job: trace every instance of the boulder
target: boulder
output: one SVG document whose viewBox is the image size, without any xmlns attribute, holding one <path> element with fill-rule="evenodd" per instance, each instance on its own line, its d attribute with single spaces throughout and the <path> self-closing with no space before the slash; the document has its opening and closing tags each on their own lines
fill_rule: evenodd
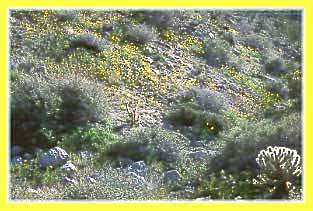
<svg viewBox="0 0 313 211">
<path fill-rule="evenodd" d="M 39 160 L 38 162 L 40 167 L 55 166 L 60 166 L 64 164 L 69 160 L 69 156 L 65 150 L 59 147 L 56 147 L 49 149 L 48 152 L 44 152 L 44 153 L 40 155 Z"/>
</svg>

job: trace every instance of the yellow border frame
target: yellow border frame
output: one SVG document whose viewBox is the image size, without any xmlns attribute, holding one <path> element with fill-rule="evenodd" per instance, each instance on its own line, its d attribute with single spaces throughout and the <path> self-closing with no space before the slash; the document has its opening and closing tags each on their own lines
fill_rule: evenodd
<svg viewBox="0 0 313 211">
<path fill-rule="evenodd" d="M 78 211 L 82 210 L 91 209 L 100 210 L 104 208 L 108 210 L 114 209 L 121 210 L 148 210 L 166 209 L 170 210 L 175 209 L 182 211 L 192 209 L 198 210 L 221 209 L 237 211 L 252 210 L 282 209 L 286 210 L 312 210 L 313 206 L 313 153 L 311 152 L 313 148 L 312 137 L 308 130 L 312 113 L 312 109 L 305 109 L 304 123 L 305 139 L 305 197 L 304 202 L 291 203 L 285 202 L 227 202 L 197 203 L 193 202 L 187 203 L 168 202 L 156 203 L 126 202 L 121 203 L 109 202 L 97 203 L 91 202 L 85 203 L 81 202 L 73 203 L 25 203 L 18 203 L 8 202 L 7 192 L 8 192 L 7 172 L 8 168 L 7 160 L 8 154 L 8 125 L 7 121 L 8 117 L 8 94 L 7 65 L 8 51 L 7 47 L 8 39 L 8 25 L 7 17 L 9 8 L 56 7 L 109 7 L 113 8 L 122 7 L 148 7 L 153 8 L 160 7 L 193 8 L 197 7 L 202 8 L 206 7 L 225 8 L 283 8 L 293 8 L 295 7 L 304 9 L 304 54 L 305 94 L 304 96 L 305 108 L 310 108 L 312 105 L 312 100 L 308 97 L 313 85 L 308 82 L 312 78 L 313 60 L 313 53 L 312 55 L 313 44 L 312 40 L 313 36 L 313 1 L 309 0 L 264 0 L 260 2 L 259 0 L 160 0 L 156 1 L 134 0 L 106 0 L 103 2 L 97 0 L 9 0 L 7 1 L 1 1 L 0 14 L 0 28 L 1 32 L 0 37 L 0 53 L 1 57 L 0 86 L 1 93 L 0 110 L 1 123 L 0 134 L 0 209 L 8 210 L 19 209 L 25 209 L 38 210 L 47 209 L 51 210 L 58 209 L 68 209 L 72 208 Z"/>
</svg>

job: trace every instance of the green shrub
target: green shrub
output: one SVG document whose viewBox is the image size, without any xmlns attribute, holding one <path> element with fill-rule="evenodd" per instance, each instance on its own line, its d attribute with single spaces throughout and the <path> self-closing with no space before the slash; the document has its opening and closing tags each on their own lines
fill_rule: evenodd
<svg viewBox="0 0 313 211">
<path fill-rule="evenodd" d="M 238 172 L 246 170 L 255 171 L 259 168 L 255 160 L 259 151 L 269 146 L 282 146 L 295 149 L 302 155 L 302 126 L 301 115 L 298 113 L 293 113 L 283 117 L 280 120 L 275 122 L 272 120 L 267 119 L 256 123 L 252 122 L 247 122 L 240 126 L 235 128 L 223 137 L 226 144 L 218 157 L 211 161 L 210 165 L 213 171 L 217 171 L 223 169 L 228 172 Z"/>
<path fill-rule="evenodd" d="M 252 48 L 261 50 L 271 48 L 272 44 L 270 40 L 267 38 L 263 36 L 256 34 L 250 34 L 243 38 L 246 45 Z"/>
<path fill-rule="evenodd" d="M 193 88 L 179 95 L 177 101 L 180 102 L 190 102 L 190 101 L 195 103 L 194 107 L 195 109 L 199 109 L 205 111 L 209 111 L 215 113 L 221 113 L 224 108 L 224 104 L 223 106 L 221 99 L 221 95 L 219 93 L 211 91 L 210 89 L 200 88 Z"/>
<path fill-rule="evenodd" d="M 183 152 L 189 144 L 189 140 L 183 136 L 179 134 L 161 129 L 144 128 L 146 129 L 135 129 L 131 131 L 130 135 L 122 139 L 118 142 L 110 145 L 102 152 L 98 155 L 100 156 L 99 160 L 104 160 L 109 159 L 113 161 L 117 164 L 120 158 L 129 158 L 134 161 L 138 161 L 143 160 L 148 164 L 156 163 L 157 162 L 162 164 L 163 168 L 167 169 L 174 168 L 177 162 L 182 159 L 182 154 Z"/>
<path fill-rule="evenodd" d="M 286 65 L 283 59 L 279 58 L 270 58 L 265 64 L 264 68 L 266 72 L 266 73 L 277 76 L 288 73 L 288 70 Z"/>
<path fill-rule="evenodd" d="M 212 66 L 215 67 L 219 67 L 223 65 L 226 65 L 230 60 L 228 53 L 229 46 L 228 45 L 230 44 L 226 43 L 217 41 L 210 41 L 204 44 L 204 54 L 203 56 L 206 61 L 207 64 Z"/>
<path fill-rule="evenodd" d="M 78 18 L 77 17 L 78 12 L 74 10 L 58 10 L 54 11 L 54 12 L 57 18 L 57 20 L 61 22 L 72 21 Z"/>
<path fill-rule="evenodd" d="M 301 111 L 302 107 L 302 76 L 298 77 L 294 77 L 289 79 L 288 82 L 289 94 L 290 98 L 295 99 L 295 109 L 299 111 Z"/>
<path fill-rule="evenodd" d="M 167 10 L 159 11 L 155 10 L 157 11 L 146 11 L 144 21 L 148 24 L 158 27 L 162 28 L 163 29 L 169 27 L 173 25 L 173 19 L 175 14 L 174 11 Z"/>
<path fill-rule="evenodd" d="M 61 138 L 61 142 L 59 146 L 70 152 L 75 152 L 81 150 L 89 150 L 94 152 L 98 152 L 104 149 L 108 144 L 113 144 L 111 143 L 117 142 L 118 137 L 114 134 L 112 132 L 112 128 L 108 126 L 104 126 L 99 124 L 95 124 L 84 127 L 80 127 L 76 128 L 70 133 L 64 134 Z"/>
<path fill-rule="evenodd" d="M 76 127 L 85 125 L 89 122 L 103 121 L 106 116 L 106 103 L 104 98 L 104 94 L 100 87 L 96 83 L 72 74 L 66 75 L 62 77 L 57 77 L 57 75 L 50 75 L 48 74 L 42 75 L 34 73 L 28 74 L 20 73 L 20 79 L 12 82 L 11 87 L 12 92 L 11 97 L 11 138 L 12 144 L 14 144 L 29 148 L 36 145 L 47 147 L 48 141 L 42 131 L 42 127 L 53 131 L 56 135 L 73 129 Z"/>
<path fill-rule="evenodd" d="M 213 93 L 208 90 L 200 89 L 196 88 L 184 93 L 178 97 L 177 102 L 167 114 L 166 119 L 177 129 L 182 129 L 183 133 L 189 137 L 199 138 L 216 137 L 220 132 L 226 128 L 226 120 L 221 113 L 222 107 L 221 101 L 218 100 L 217 95 Z"/>
<path fill-rule="evenodd" d="M 11 106 L 11 112 L 10 116 L 11 122 L 10 129 L 11 127 L 11 143 L 14 145 L 19 145 L 27 149 L 32 147 L 37 141 L 33 139 L 36 137 L 40 139 L 39 131 L 41 127 L 41 123 L 45 122 L 48 116 L 48 113 L 46 108 L 47 100 L 46 84 L 42 77 L 36 75 L 31 77 L 22 73 L 19 74 L 20 80 L 14 80 L 11 85 L 11 98 L 10 102 Z"/>
<path fill-rule="evenodd" d="M 229 174 L 222 170 L 221 171 L 214 173 L 209 174 L 200 181 L 196 188 L 194 193 L 188 197 L 192 199 L 201 197 L 205 197 L 209 199 L 226 200 L 232 200 L 253 199 L 265 199 L 266 197 L 262 189 L 258 187 L 253 184 L 253 179 L 255 175 L 254 173 L 247 171 L 243 171 L 237 174 Z"/>
<path fill-rule="evenodd" d="M 278 79 L 274 79 L 276 80 L 270 80 L 266 81 L 265 85 L 265 89 L 270 92 L 276 94 L 277 94 L 281 97 L 285 99 L 287 99 L 288 98 L 289 90 L 287 86 L 283 83 L 284 82 Z"/>
<path fill-rule="evenodd" d="M 223 39 L 227 41 L 230 45 L 235 45 L 237 41 L 237 40 L 234 34 L 233 33 L 228 31 L 229 32 L 224 32 L 223 37 Z"/>
<path fill-rule="evenodd" d="M 96 52 L 100 52 L 106 49 L 107 44 L 104 39 L 94 36 L 96 35 L 88 34 L 83 34 L 76 37 L 72 38 L 71 37 L 70 48 L 85 48 Z"/>
<path fill-rule="evenodd" d="M 128 40 L 128 41 L 138 45 L 142 45 L 152 41 L 155 41 L 157 38 L 157 34 L 152 27 L 150 27 L 144 24 L 139 24 L 141 25 L 134 25 L 128 26 L 126 27 L 126 31 L 124 37 L 124 39 Z"/>
</svg>

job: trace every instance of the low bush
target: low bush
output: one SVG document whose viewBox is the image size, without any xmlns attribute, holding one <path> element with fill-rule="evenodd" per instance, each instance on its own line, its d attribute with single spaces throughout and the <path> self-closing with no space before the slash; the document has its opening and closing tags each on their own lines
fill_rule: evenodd
<svg viewBox="0 0 313 211">
<path fill-rule="evenodd" d="M 78 18 L 77 17 L 78 12 L 74 10 L 58 10 L 54 11 L 54 12 L 56 16 L 58 21 L 63 22 L 69 21 L 73 21 Z"/>
<path fill-rule="evenodd" d="M 228 47 L 229 44 L 225 42 L 211 41 L 207 42 L 206 42 L 204 46 L 204 54 L 203 56 L 206 61 L 207 64 L 212 66 L 215 67 L 219 67 L 223 65 L 226 65 L 230 60 L 228 53 L 229 45 Z"/>
<path fill-rule="evenodd" d="M 289 90 L 287 86 L 283 83 L 284 82 L 278 79 L 274 79 L 276 80 L 270 80 L 266 81 L 265 85 L 265 89 L 270 92 L 276 94 L 277 94 L 284 99 L 286 99 L 288 98 Z"/>
<path fill-rule="evenodd" d="M 297 150 L 298 154 L 302 154 L 302 126 L 301 115 L 298 113 L 293 113 L 283 117 L 278 121 L 274 122 L 273 120 L 264 120 L 256 123 L 248 122 L 243 123 L 240 127 L 236 127 L 223 137 L 226 144 L 222 150 L 220 155 L 211 161 L 210 165 L 213 171 L 217 171 L 223 169 L 228 172 L 238 172 L 246 170 L 255 172 L 258 168 L 258 166 L 255 160 L 259 151 L 269 146 L 282 146 Z"/>
<path fill-rule="evenodd" d="M 145 18 L 145 22 L 148 24 L 158 27 L 162 28 L 163 29 L 173 25 L 173 19 L 175 14 L 174 11 L 167 10 L 169 11 L 164 10 L 162 11 L 152 11 L 146 12 Z"/>
<path fill-rule="evenodd" d="M 243 38 L 244 40 L 245 45 L 246 45 L 252 48 L 261 50 L 270 48 L 272 45 L 271 41 L 267 38 L 261 35 L 255 34 L 250 34 Z"/>
<path fill-rule="evenodd" d="M 131 42 L 138 45 L 143 45 L 149 42 L 154 41 L 157 39 L 157 34 L 153 28 L 148 26 L 144 24 L 139 24 L 141 25 L 134 25 L 128 26 L 127 25 L 125 34 L 123 37 L 130 42 Z"/>
<path fill-rule="evenodd" d="M 76 128 L 70 133 L 65 134 L 61 136 L 61 140 L 59 144 L 59 146 L 66 150 L 67 151 L 72 152 L 76 152 L 80 150 L 86 150 L 94 152 L 98 152 L 102 150 L 109 144 L 111 144 L 117 142 L 118 138 L 112 131 L 112 127 L 111 127 L 107 125 L 97 124 L 98 123 L 90 125 L 83 127 L 78 127 Z"/>
<path fill-rule="evenodd" d="M 161 129 L 155 129 L 147 128 L 145 129 L 136 129 L 132 130 L 130 134 L 123 140 L 122 139 L 118 142 L 110 145 L 102 152 L 99 155 L 99 160 L 103 160 L 109 159 L 115 162 L 115 164 L 118 164 L 120 158 L 129 158 L 136 161 L 144 160 L 147 164 L 156 163 L 156 162 L 161 163 L 163 168 L 168 169 L 174 168 L 177 162 L 182 159 L 182 154 L 186 148 L 189 144 L 189 140 L 183 136 L 179 134 Z"/>
<path fill-rule="evenodd" d="M 237 41 L 237 40 L 234 34 L 233 33 L 228 31 L 229 32 L 224 32 L 223 37 L 223 39 L 229 43 L 231 45 L 235 45 Z"/>
<path fill-rule="evenodd" d="M 264 66 L 265 72 L 272 75 L 278 76 L 283 74 L 287 74 L 289 72 L 287 67 L 283 59 L 279 58 L 275 57 L 277 58 L 271 58 L 267 61 L 266 62 Z"/>
<path fill-rule="evenodd" d="M 264 193 L 262 189 L 258 187 L 253 184 L 253 179 L 255 176 L 254 172 L 245 171 L 235 174 L 226 173 L 225 171 L 221 170 L 221 171 L 207 175 L 200 182 L 197 186 L 194 193 L 188 197 L 192 199 L 201 197 L 201 198 L 205 197 L 209 199 L 224 200 L 232 200 L 253 199 L 264 199 L 267 197 Z"/>
<path fill-rule="evenodd" d="M 47 147 L 47 140 L 42 132 L 42 128 L 46 128 L 51 130 L 56 134 L 60 134 L 73 129 L 79 126 L 84 126 L 89 122 L 103 121 L 106 117 L 106 104 L 103 91 L 96 83 L 72 74 L 66 75 L 62 77 L 47 74 L 43 75 L 33 73 L 29 74 L 20 73 L 20 79 L 12 82 L 11 87 L 12 92 L 11 97 L 11 138 L 12 144 L 30 148 L 35 145 L 43 147 Z"/>
<path fill-rule="evenodd" d="M 198 89 L 193 89 L 188 92 L 184 93 L 178 97 L 177 102 L 167 114 L 166 119 L 177 129 L 182 129 L 184 134 L 191 138 L 193 136 L 197 138 L 202 138 L 206 139 L 208 137 L 214 138 L 222 131 L 226 128 L 226 121 L 221 112 L 223 107 L 221 103 L 218 99 L 216 94 L 213 93 L 208 90 Z"/>
<path fill-rule="evenodd" d="M 76 37 L 71 38 L 70 47 L 70 48 L 74 49 L 75 48 L 85 48 L 96 52 L 100 52 L 106 49 L 107 44 L 104 39 L 94 36 L 96 35 L 88 34 L 83 34 Z"/>
</svg>

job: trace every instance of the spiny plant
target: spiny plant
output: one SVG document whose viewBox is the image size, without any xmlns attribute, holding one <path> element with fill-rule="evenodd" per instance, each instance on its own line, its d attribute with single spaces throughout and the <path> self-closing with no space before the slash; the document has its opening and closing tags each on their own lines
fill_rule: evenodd
<svg viewBox="0 0 313 211">
<path fill-rule="evenodd" d="M 270 146 L 260 151 L 256 159 L 257 164 L 261 167 L 261 174 L 258 175 L 256 179 L 254 179 L 254 184 L 259 185 L 263 185 L 269 187 L 271 194 L 271 198 L 276 199 L 280 199 L 289 198 L 290 191 L 294 188 L 292 184 L 295 178 L 300 176 L 302 172 L 301 167 L 301 159 L 296 150 L 294 150 L 284 147 Z"/>
</svg>

